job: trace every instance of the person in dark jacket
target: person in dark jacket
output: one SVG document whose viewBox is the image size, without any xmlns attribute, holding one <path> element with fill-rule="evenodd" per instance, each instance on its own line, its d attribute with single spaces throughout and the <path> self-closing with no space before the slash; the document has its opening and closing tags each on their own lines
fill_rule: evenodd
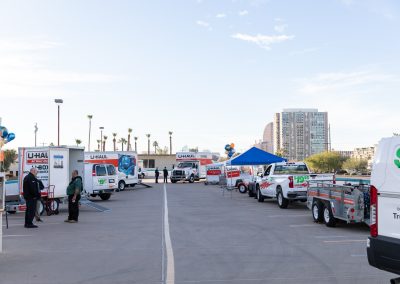
<svg viewBox="0 0 400 284">
<path fill-rule="evenodd" d="M 26 202 L 25 223 L 24 228 L 37 228 L 37 226 L 33 224 L 33 220 L 35 216 L 37 200 L 40 198 L 38 190 L 39 188 L 39 182 L 37 178 L 36 179 L 37 173 L 37 168 L 31 168 L 30 173 L 24 178 L 23 183 L 23 195 Z"/>
<path fill-rule="evenodd" d="M 168 183 L 168 171 L 165 166 L 163 170 L 164 183 Z"/>
<path fill-rule="evenodd" d="M 79 174 L 77 170 L 72 171 L 72 178 L 67 188 L 68 202 L 68 208 L 69 214 L 68 219 L 65 220 L 65 222 L 72 223 L 76 223 L 78 222 L 79 212 L 79 201 L 81 197 L 81 192 L 83 188 L 82 182 L 82 178 Z"/>
<path fill-rule="evenodd" d="M 158 183 L 158 179 L 160 174 L 158 168 L 156 168 L 155 173 L 155 182 Z"/>
</svg>

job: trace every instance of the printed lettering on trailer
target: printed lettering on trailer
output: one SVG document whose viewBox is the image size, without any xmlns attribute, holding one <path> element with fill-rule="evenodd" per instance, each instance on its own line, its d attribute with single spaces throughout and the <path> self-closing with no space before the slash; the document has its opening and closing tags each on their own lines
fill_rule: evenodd
<svg viewBox="0 0 400 284">
<path fill-rule="evenodd" d="M 91 160 L 103 159 L 107 159 L 107 155 L 105 154 L 91 154 L 89 158 Z"/>
<path fill-rule="evenodd" d="M 28 165 L 35 164 L 47 164 L 48 162 L 48 155 L 47 151 L 28 151 L 27 153 L 26 151 L 27 158 L 26 160 Z"/>
<path fill-rule="evenodd" d="M 195 156 L 194 154 L 177 154 L 177 159 L 187 159 L 191 158 L 189 159 L 193 158 L 194 160 Z"/>
</svg>

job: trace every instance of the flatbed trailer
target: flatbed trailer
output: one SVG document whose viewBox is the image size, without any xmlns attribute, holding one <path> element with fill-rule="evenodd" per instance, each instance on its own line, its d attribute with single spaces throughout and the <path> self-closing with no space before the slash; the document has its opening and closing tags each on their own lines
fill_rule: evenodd
<svg viewBox="0 0 400 284">
<path fill-rule="evenodd" d="M 324 223 L 329 227 L 335 227 L 337 220 L 342 220 L 348 223 L 366 223 L 369 227 L 370 221 L 370 186 L 362 183 L 355 185 L 348 184 L 344 185 L 338 185 L 332 182 L 317 181 L 315 182 L 310 181 L 307 190 L 307 207 L 311 210 L 314 221 L 320 223 Z"/>
</svg>

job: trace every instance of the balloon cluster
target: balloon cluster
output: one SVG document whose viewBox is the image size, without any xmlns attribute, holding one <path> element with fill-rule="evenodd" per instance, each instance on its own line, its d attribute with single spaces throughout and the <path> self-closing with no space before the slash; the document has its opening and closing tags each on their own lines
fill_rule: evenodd
<svg viewBox="0 0 400 284">
<path fill-rule="evenodd" d="M 235 153 L 237 151 L 234 149 L 235 145 L 236 144 L 232 143 L 230 144 L 226 144 L 225 147 L 225 152 L 230 159 Z"/>
<path fill-rule="evenodd" d="M 7 128 L 3 126 L 0 126 L 0 148 L 9 142 L 10 142 L 15 139 L 15 134 L 13 133 L 9 133 Z"/>
</svg>

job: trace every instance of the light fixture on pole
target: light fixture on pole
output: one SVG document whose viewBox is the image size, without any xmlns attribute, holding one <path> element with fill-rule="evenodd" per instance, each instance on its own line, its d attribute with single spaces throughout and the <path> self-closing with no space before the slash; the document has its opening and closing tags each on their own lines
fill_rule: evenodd
<svg viewBox="0 0 400 284">
<path fill-rule="evenodd" d="M 38 129 L 37 124 L 36 122 L 34 127 L 35 131 L 34 129 L 35 137 L 35 148 L 37 145 L 37 135 Z"/>
<path fill-rule="evenodd" d="M 103 128 L 102 126 L 98 128 L 101 130 L 101 137 L 100 141 L 101 141 L 100 145 L 100 149 L 98 150 L 103 151 L 102 149 L 103 147 L 103 133 L 104 127 Z"/>
<path fill-rule="evenodd" d="M 60 146 L 60 104 L 64 103 L 63 102 L 63 100 L 61 99 L 56 99 L 54 100 L 55 102 L 58 106 L 58 146 Z"/>
</svg>

